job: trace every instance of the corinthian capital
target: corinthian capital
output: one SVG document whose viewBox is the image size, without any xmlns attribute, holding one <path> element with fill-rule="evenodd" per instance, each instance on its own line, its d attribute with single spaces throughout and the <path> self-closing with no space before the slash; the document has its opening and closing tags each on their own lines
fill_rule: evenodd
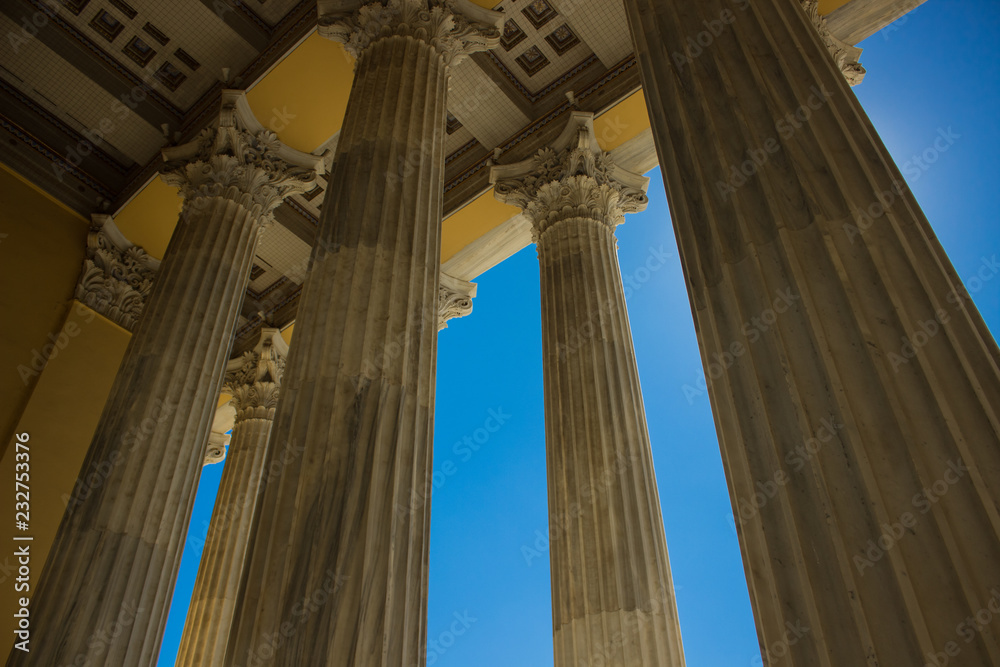
<svg viewBox="0 0 1000 667">
<path fill-rule="evenodd" d="M 862 82 L 866 74 L 866 69 L 858 62 L 862 49 L 845 43 L 833 36 L 827 25 L 826 19 L 819 14 L 818 0 L 802 0 L 802 4 L 807 14 L 827 47 L 837 66 L 851 86 L 857 86 Z"/>
<path fill-rule="evenodd" d="M 228 364 L 224 382 L 224 391 L 232 395 L 231 405 L 236 409 L 236 423 L 248 419 L 273 419 L 288 351 L 287 345 L 277 329 L 265 328 L 261 334 L 261 339 L 252 351 L 245 352 L 242 357 L 231 360 Z"/>
<path fill-rule="evenodd" d="M 76 299 L 128 330 L 134 330 L 152 287 L 160 262 L 150 256 L 141 248 L 128 241 L 116 227 L 111 217 L 106 215 L 93 215 L 93 224 L 88 235 L 86 255 L 81 276 L 75 291 Z"/>
<path fill-rule="evenodd" d="M 222 106 L 217 126 L 203 130 L 190 143 L 164 149 L 162 153 L 164 161 L 160 176 L 166 183 L 180 188 L 186 207 L 201 199 L 222 197 L 236 201 L 261 219 L 261 223 L 270 223 L 273 210 L 287 197 L 313 188 L 317 174 L 323 167 L 322 157 L 300 152 L 281 143 L 277 136 L 259 123 L 251 111 L 243 91 L 225 90 L 222 94 Z"/>
<path fill-rule="evenodd" d="M 594 133 L 592 113 L 573 112 L 565 129 L 552 146 L 541 149 L 531 158 L 515 164 L 496 166 L 491 169 L 491 181 L 495 187 L 495 195 L 500 201 L 520 207 L 533 224 L 536 239 L 555 223 L 570 218 L 584 218 L 598 220 L 613 228 L 622 222 L 625 214 L 644 210 L 648 202 L 645 192 L 649 179 L 621 168 L 614 164 L 609 155 L 600 149 Z"/>
<path fill-rule="evenodd" d="M 371 44 L 385 37 L 406 36 L 426 42 L 437 49 L 448 64 L 455 64 L 465 55 L 494 48 L 499 44 L 503 14 L 480 7 L 467 0 L 388 0 L 384 2 L 357 0 L 318 0 L 319 31 L 322 36 L 343 43 L 346 50 L 356 58 L 360 57 Z"/>
</svg>

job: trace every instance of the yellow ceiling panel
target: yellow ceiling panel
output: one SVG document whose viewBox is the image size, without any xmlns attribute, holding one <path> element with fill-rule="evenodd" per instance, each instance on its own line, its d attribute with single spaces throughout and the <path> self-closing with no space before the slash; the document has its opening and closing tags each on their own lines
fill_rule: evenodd
<svg viewBox="0 0 1000 667">
<path fill-rule="evenodd" d="M 119 211 L 114 220 L 117 227 L 130 242 L 141 247 L 149 254 L 158 259 L 162 259 L 168 243 L 176 226 L 183 201 L 179 195 L 177 188 L 166 184 L 157 177 Z"/>
<path fill-rule="evenodd" d="M 826 15 L 851 1 L 852 0 L 819 0 L 818 10 L 820 15 Z"/>
<path fill-rule="evenodd" d="M 443 221 L 441 263 L 446 262 L 466 246 L 515 215 L 521 212 L 519 208 L 497 201 L 491 189 L 450 216 Z"/>
<path fill-rule="evenodd" d="M 640 90 L 594 119 L 594 130 L 599 144 L 603 150 L 610 151 L 634 138 L 650 127 L 650 121 L 643 92 Z"/>
<path fill-rule="evenodd" d="M 271 71 L 265 78 L 248 92 L 247 99 L 257 119 L 265 126 L 275 132 L 284 143 L 291 147 L 307 153 L 315 150 L 341 128 L 354 75 L 354 61 L 340 44 L 324 38 L 315 32 Z"/>
</svg>

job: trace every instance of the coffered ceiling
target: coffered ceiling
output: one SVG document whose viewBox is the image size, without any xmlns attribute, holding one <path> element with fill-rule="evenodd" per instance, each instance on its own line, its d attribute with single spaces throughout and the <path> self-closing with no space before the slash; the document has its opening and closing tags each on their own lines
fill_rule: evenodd
<svg viewBox="0 0 1000 667">
<path fill-rule="evenodd" d="M 0 137 L 3 161 L 80 214 L 116 213 L 155 177 L 164 144 L 186 141 L 217 117 L 220 89 L 266 87 L 268 77 L 290 75 L 279 63 L 314 34 L 317 12 L 314 0 L 0 0 L 0 83 Z M 505 14 L 502 43 L 491 52 L 475 54 L 453 69 L 450 89 L 446 157 L 445 214 L 454 212 L 489 190 L 488 167 L 494 162 L 525 159 L 560 132 L 564 114 L 574 108 L 601 114 L 639 90 L 640 83 L 623 6 L 619 0 L 502 0 L 492 7 Z M 322 179 L 316 189 L 288 201 L 277 212 L 278 225 L 264 236 L 250 282 L 239 337 L 248 340 L 260 325 L 281 326 L 292 319 L 327 183 Z M 299 96 L 324 86 L 325 62 L 312 62 L 293 71 Z M 341 119 L 318 115 L 326 125 L 314 145 L 295 147 L 320 153 L 334 145 Z M 350 88 L 343 84 L 333 94 L 345 101 Z M 483 7 L 496 0 L 473 0 Z"/>
</svg>

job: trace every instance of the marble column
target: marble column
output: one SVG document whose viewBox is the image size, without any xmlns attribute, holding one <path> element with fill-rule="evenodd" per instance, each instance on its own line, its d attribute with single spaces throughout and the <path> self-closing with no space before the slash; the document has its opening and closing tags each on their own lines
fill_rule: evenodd
<svg viewBox="0 0 1000 667">
<path fill-rule="evenodd" d="M 226 462 L 204 547 L 176 662 L 177 667 L 197 667 L 222 664 L 228 642 L 239 584 L 258 494 L 265 472 L 264 462 L 288 350 L 279 330 L 265 328 L 256 347 L 228 364 L 223 390 L 232 395 L 231 403 L 237 412 Z"/>
<path fill-rule="evenodd" d="M 547 463 L 555 667 L 577 667 L 581 665 L 682 667 L 684 659 L 660 505 L 614 234 L 626 213 L 644 210 L 648 179 L 615 166 L 593 136 L 593 114 L 574 112 L 557 142 L 525 161 L 491 169 L 497 199 L 521 207 L 532 224 L 540 262 Z"/>
<path fill-rule="evenodd" d="M 300 301 L 295 333 L 268 455 L 274 472 L 264 480 L 226 665 L 410 667 L 425 662 L 429 507 L 398 514 L 414 494 L 428 495 L 430 486 L 439 287 L 446 103 L 449 67 L 462 55 L 498 44 L 501 15 L 463 1 L 394 0 L 387 4 L 320 1 L 320 33 L 343 43 L 358 60 L 309 270 Z"/>
<path fill-rule="evenodd" d="M 697 329 L 765 664 L 828 667 L 847 665 L 999 665 L 1000 602 L 1000 352 L 914 197 L 799 0 L 708 1 L 625 0 Z M 712 41 L 699 55 L 680 51 L 707 29 Z M 947 148 L 956 136 L 942 128 L 936 149 Z"/>
<path fill-rule="evenodd" d="M 110 394 L 80 475 L 81 481 L 68 507 L 31 604 L 32 652 L 13 651 L 7 665 L 152 665 L 156 662 L 208 436 L 259 233 L 285 195 L 311 188 L 318 159 L 286 149 L 254 120 L 240 92 L 225 92 L 218 127 L 203 131 L 192 144 L 165 150 L 164 179 L 181 187 L 185 205 Z"/>
</svg>

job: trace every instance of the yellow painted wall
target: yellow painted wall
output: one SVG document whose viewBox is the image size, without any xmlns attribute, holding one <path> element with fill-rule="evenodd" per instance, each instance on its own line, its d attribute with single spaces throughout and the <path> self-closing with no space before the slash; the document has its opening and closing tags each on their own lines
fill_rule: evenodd
<svg viewBox="0 0 1000 667">
<path fill-rule="evenodd" d="M 354 62 L 341 45 L 325 38 L 314 32 L 295 51 L 290 54 L 246 95 L 257 120 L 276 133 L 285 144 L 304 152 L 312 152 L 341 129 L 353 78 Z"/>
<path fill-rule="evenodd" d="M 0 414 L 3 441 L 0 452 L 7 448 L 15 425 L 37 382 L 44 366 L 51 334 L 57 338 L 74 292 L 84 258 L 89 221 L 66 208 L 4 166 L 0 164 L 0 285 L 0 309 L 6 319 L 0 329 Z"/>
<path fill-rule="evenodd" d="M 167 185 L 157 177 L 152 181 L 115 215 L 115 224 L 125 237 L 134 244 L 141 247 L 150 255 L 158 259 L 162 259 L 179 217 L 183 201 L 175 187 Z"/>
<path fill-rule="evenodd" d="M 818 10 L 821 15 L 825 15 L 835 10 L 851 1 L 852 0 L 819 0 Z"/>
<path fill-rule="evenodd" d="M 56 330 L 66 344 L 48 363 L 16 427 L 16 433 L 26 432 L 29 436 L 30 529 L 18 535 L 32 535 L 30 586 L 35 587 L 65 509 L 67 499 L 73 492 L 85 456 L 130 337 L 129 332 L 74 300 L 62 328 Z M 17 449 L 11 445 L 0 462 L 0 497 L 8 500 L 0 504 L 1 540 L 8 547 L 0 551 L 0 655 L 7 655 L 12 645 L 17 598 L 23 594 L 15 591 L 17 565 L 13 556 L 12 537 L 15 532 L 14 479 Z"/>
<path fill-rule="evenodd" d="M 594 130 L 600 146 L 604 151 L 610 151 L 624 144 L 637 136 L 651 126 L 643 93 L 640 89 L 621 102 L 595 118 L 594 123 Z"/>
</svg>

